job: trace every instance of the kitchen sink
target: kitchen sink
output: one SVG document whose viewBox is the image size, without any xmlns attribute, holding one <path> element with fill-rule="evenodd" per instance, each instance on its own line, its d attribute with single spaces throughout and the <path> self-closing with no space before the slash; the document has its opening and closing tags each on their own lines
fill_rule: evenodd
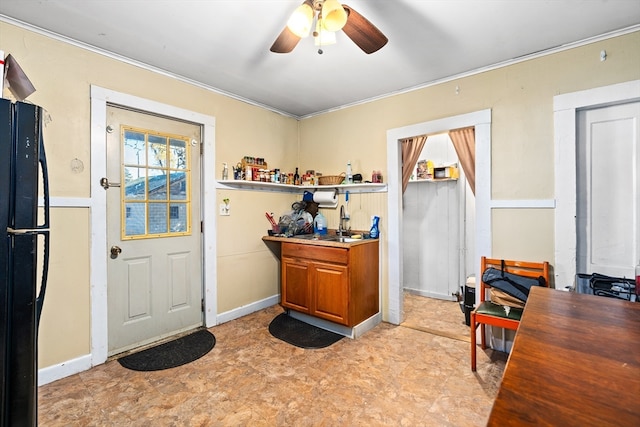
<svg viewBox="0 0 640 427">
<path fill-rule="evenodd" d="M 301 235 L 295 235 L 290 237 L 292 238 L 309 240 L 320 240 L 318 237 L 313 234 L 299 234 Z"/>
<path fill-rule="evenodd" d="M 305 235 L 296 235 L 292 237 L 295 238 L 309 240 L 329 241 L 345 243 L 354 242 L 362 239 L 351 238 L 346 236 L 328 235 L 321 235 L 307 234 Z"/>
<path fill-rule="evenodd" d="M 361 240 L 363 239 L 360 239 L 352 238 L 344 236 L 329 236 L 331 237 L 325 240 L 340 242 L 353 242 Z"/>
</svg>

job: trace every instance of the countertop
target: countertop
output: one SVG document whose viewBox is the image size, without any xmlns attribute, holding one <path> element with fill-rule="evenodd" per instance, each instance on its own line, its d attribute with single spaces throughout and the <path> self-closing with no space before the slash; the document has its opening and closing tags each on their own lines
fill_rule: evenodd
<svg viewBox="0 0 640 427">
<path fill-rule="evenodd" d="M 270 236 L 263 236 L 262 241 L 268 241 L 286 243 L 294 243 L 328 247 L 347 248 L 360 245 L 373 243 L 378 241 L 378 239 L 357 239 L 347 242 L 342 242 L 327 240 L 315 239 L 310 235 L 297 235 L 292 237 Z M 329 235 L 335 235 L 335 233 L 329 233 Z"/>
</svg>

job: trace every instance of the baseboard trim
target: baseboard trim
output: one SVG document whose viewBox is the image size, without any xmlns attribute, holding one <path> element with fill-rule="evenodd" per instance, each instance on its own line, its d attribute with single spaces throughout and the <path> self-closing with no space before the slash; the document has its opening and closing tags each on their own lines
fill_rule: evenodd
<svg viewBox="0 0 640 427">
<path fill-rule="evenodd" d="M 69 376 L 88 370 L 92 367 L 91 360 L 91 354 L 83 356 L 61 363 L 44 368 L 38 370 L 38 386 L 44 385 Z"/>
<path fill-rule="evenodd" d="M 355 326 L 353 328 L 338 324 L 292 310 L 288 311 L 290 316 L 309 324 L 352 339 L 356 339 L 380 323 L 381 323 L 382 317 L 381 313 L 379 312 Z"/>
<path fill-rule="evenodd" d="M 453 295 L 449 295 L 420 289 L 404 287 L 404 292 L 420 296 L 433 298 L 442 300 L 453 301 L 457 300 Z"/>
<path fill-rule="evenodd" d="M 277 294 L 270 297 L 264 299 L 226 312 L 218 314 L 216 324 L 226 323 L 227 322 L 244 316 L 274 305 L 279 303 L 281 295 Z"/>
</svg>

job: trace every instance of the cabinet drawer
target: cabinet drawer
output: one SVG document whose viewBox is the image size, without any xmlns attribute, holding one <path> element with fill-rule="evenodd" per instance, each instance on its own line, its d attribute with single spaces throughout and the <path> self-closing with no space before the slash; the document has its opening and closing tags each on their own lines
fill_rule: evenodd
<svg viewBox="0 0 640 427">
<path fill-rule="evenodd" d="M 346 265 L 348 262 L 348 249 L 344 248 L 325 247 L 312 245 L 300 244 L 282 243 L 282 256 L 285 257 L 300 258 L 337 263 Z"/>
</svg>

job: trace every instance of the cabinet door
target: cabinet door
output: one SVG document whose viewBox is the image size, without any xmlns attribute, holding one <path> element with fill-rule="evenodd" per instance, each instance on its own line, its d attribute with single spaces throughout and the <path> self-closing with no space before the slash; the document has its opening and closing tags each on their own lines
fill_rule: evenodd
<svg viewBox="0 0 640 427">
<path fill-rule="evenodd" d="M 310 280 L 314 294 L 312 299 L 313 303 L 311 311 L 313 315 L 334 322 L 346 325 L 349 323 L 348 314 L 349 294 L 348 290 L 349 284 L 349 275 L 347 266 L 332 264 L 314 262 L 311 266 L 312 270 L 310 272 L 311 276 Z"/>
<path fill-rule="evenodd" d="M 310 313 L 311 290 L 309 280 L 309 263 L 304 261 L 283 257 L 281 262 L 282 266 L 282 274 L 281 281 L 282 285 L 281 294 L 281 303 L 283 307 L 290 308 L 308 314 Z"/>
</svg>

